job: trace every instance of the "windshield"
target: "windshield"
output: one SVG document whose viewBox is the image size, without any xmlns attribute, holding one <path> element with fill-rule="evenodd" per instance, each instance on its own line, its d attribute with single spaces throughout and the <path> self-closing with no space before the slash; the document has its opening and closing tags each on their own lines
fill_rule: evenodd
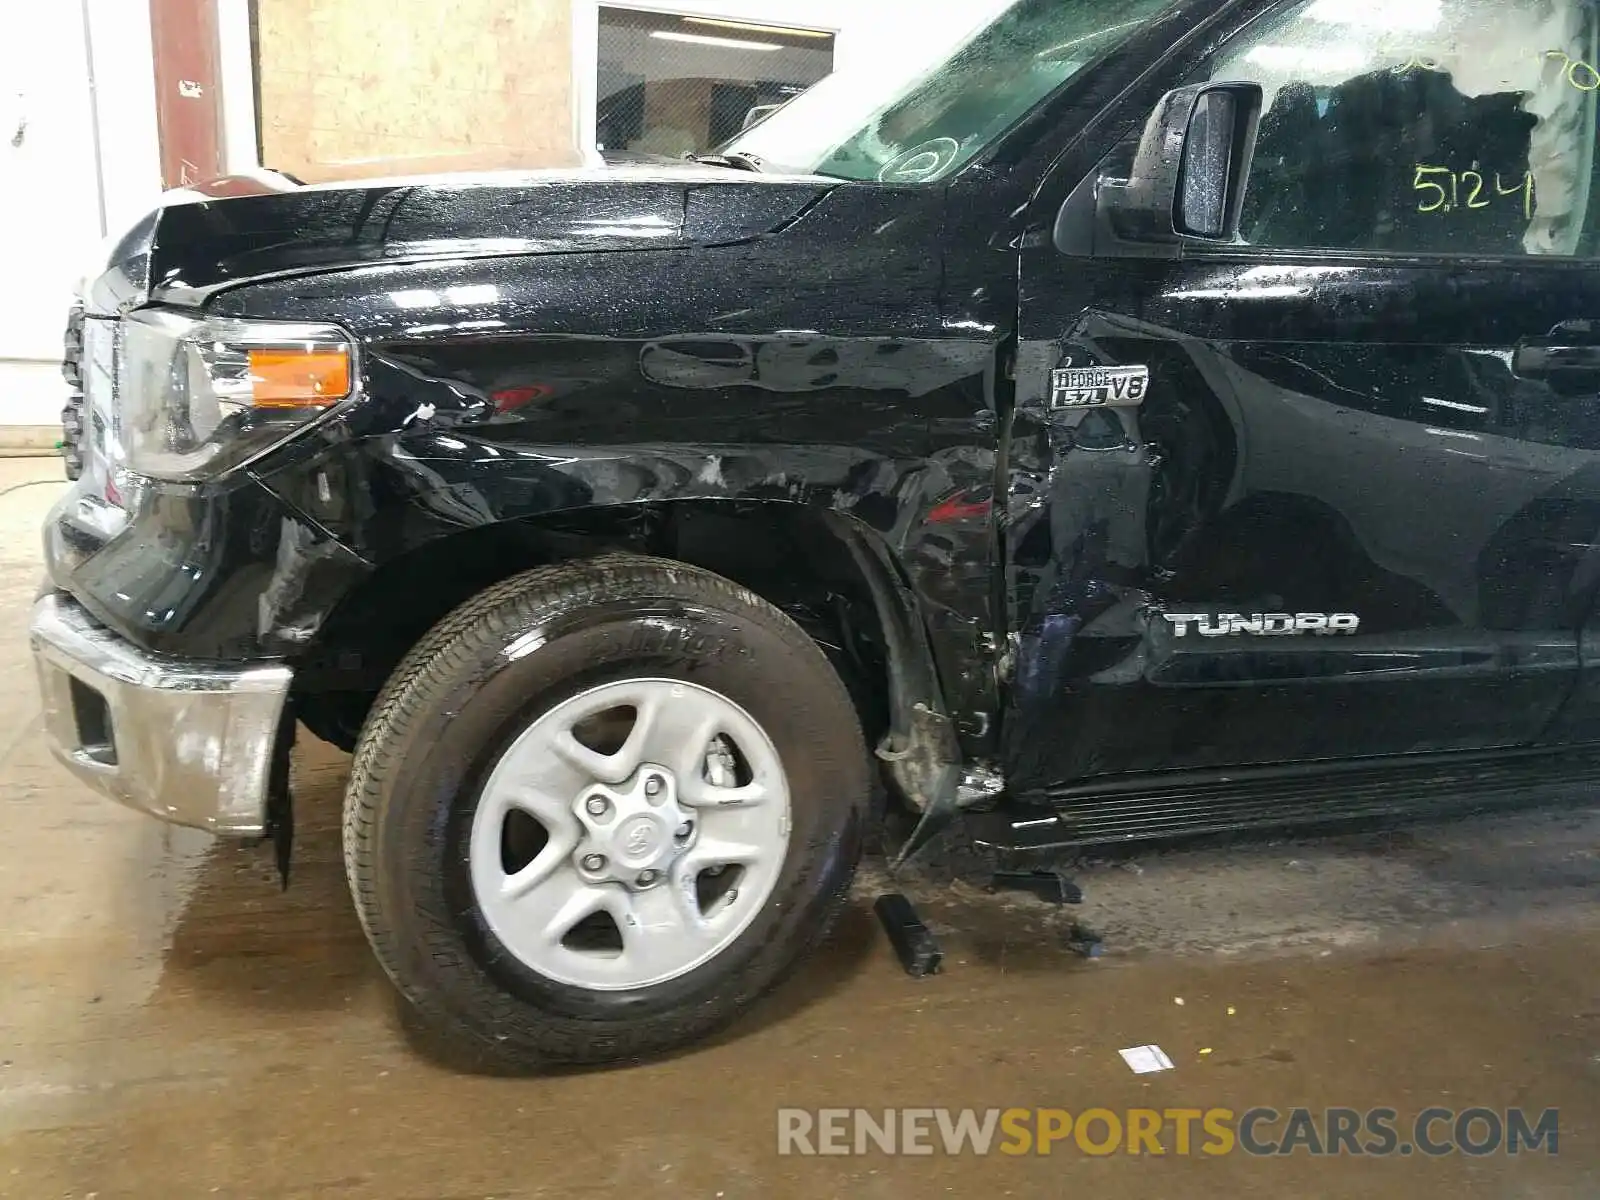
<svg viewBox="0 0 1600 1200">
<path fill-rule="evenodd" d="M 1131 35 L 1171 0 L 988 0 L 984 3 L 930 6 L 913 16 L 900 9 L 895 55 L 845 66 L 722 147 L 721 154 L 748 154 L 776 168 L 857 180 L 920 182 L 943 178 L 960 167 L 1050 93 Z"/>
</svg>

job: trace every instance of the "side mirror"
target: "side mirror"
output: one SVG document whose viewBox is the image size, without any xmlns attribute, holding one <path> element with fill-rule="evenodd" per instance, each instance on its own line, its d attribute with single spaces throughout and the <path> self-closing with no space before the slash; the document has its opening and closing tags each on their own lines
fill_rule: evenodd
<svg viewBox="0 0 1600 1200">
<path fill-rule="evenodd" d="M 1085 216 L 1093 205 L 1093 247 L 1097 251 L 1119 242 L 1147 246 L 1146 254 L 1176 255 L 1184 242 L 1227 243 L 1235 241 L 1263 103 L 1263 89 L 1255 83 L 1227 82 L 1193 85 L 1170 92 L 1160 102 L 1144 128 L 1127 181 L 1090 177 L 1067 202 L 1058 221 L 1056 241 L 1063 249 L 1082 244 L 1083 226 L 1071 231 L 1067 223 Z"/>
</svg>

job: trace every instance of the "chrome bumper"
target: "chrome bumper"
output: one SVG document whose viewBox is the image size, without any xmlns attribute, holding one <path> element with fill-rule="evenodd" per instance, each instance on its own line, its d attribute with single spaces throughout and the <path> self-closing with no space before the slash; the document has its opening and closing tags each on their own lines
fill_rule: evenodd
<svg viewBox="0 0 1600 1200">
<path fill-rule="evenodd" d="M 147 654 L 95 622 L 80 605 L 62 593 L 49 593 L 35 601 L 29 636 L 42 691 L 46 733 L 54 755 L 80 779 L 112 800 L 165 820 L 229 836 L 259 836 L 265 832 L 267 792 L 275 744 L 292 676 L 290 668 L 276 665 L 232 665 L 165 659 Z"/>
</svg>

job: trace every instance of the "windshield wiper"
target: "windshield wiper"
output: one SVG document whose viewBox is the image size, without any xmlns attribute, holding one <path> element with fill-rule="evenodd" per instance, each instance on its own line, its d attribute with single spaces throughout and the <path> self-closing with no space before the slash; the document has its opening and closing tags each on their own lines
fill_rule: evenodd
<svg viewBox="0 0 1600 1200">
<path fill-rule="evenodd" d="M 760 173 L 764 170 L 761 158 L 741 151 L 735 151 L 728 154 L 692 153 L 685 155 L 686 158 L 696 163 L 720 166 Z"/>
</svg>

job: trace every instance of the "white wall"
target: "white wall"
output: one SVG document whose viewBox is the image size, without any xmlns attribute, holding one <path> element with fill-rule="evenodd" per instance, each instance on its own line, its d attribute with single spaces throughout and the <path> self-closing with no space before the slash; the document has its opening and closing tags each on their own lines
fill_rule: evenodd
<svg viewBox="0 0 1600 1200">
<path fill-rule="evenodd" d="M 230 174 L 246 173 L 260 166 L 259 157 L 255 95 L 255 66 L 250 37 L 250 0 L 218 0 L 218 37 L 224 152 L 224 170 Z"/>
<path fill-rule="evenodd" d="M 99 132 L 98 143 L 108 236 L 119 235 L 154 206 L 162 191 L 153 56 L 148 4 L 119 0 L 83 0 L 89 20 Z"/>
<path fill-rule="evenodd" d="M 127 0 L 56 0 L 31 9 L 28 20 L 11 22 L 0 50 L 0 241 L 0 411 L 0 426 L 55 426 L 67 392 L 58 370 L 66 311 L 77 282 L 93 266 L 105 236 L 123 230 L 153 205 L 161 191 L 148 5 Z"/>
</svg>

